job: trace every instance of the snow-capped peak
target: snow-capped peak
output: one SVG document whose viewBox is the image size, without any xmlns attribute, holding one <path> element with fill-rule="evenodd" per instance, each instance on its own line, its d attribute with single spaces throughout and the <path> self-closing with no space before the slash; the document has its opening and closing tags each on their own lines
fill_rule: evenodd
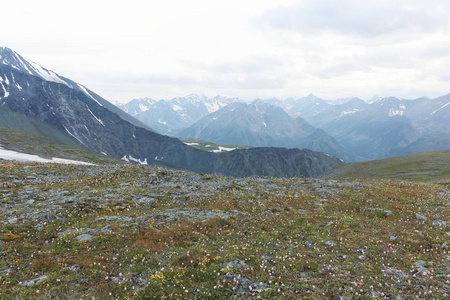
<svg viewBox="0 0 450 300">
<path fill-rule="evenodd" d="M 73 87 L 59 76 L 59 75 L 52 71 L 47 69 L 32 61 L 24 58 L 20 55 L 14 51 L 8 48 L 4 47 L 0 47 L 0 63 L 7 65 L 17 70 L 28 73 L 28 74 L 39 77 L 45 80 L 64 84 L 71 87 Z"/>
</svg>

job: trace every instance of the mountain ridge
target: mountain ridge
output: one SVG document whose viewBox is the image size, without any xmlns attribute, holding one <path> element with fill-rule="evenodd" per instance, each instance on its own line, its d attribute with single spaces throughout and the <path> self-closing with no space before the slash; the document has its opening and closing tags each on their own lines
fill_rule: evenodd
<svg viewBox="0 0 450 300">
<path fill-rule="evenodd" d="M 235 174 L 262 175 L 251 171 L 261 170 L 251 165 L 256 163 L 258 156 L 264 157 L 263 151 L 259 150 L 248 151 L 241 155 L 248 158 L 245 163 L 231 171 L 225 165 L 234 155 L 228 157 L 227 153 L 216 154 L 189 147 L 177 139 L 161 135 L 149 129 L 121 110 L 119 115 L 108 108 L 111 104 L 77 84 L 75 89 L 69 80 L 62 82 L 48 81 L 28 71 L 6 65 L 4 59 L 0 65 L 1 88 L 0 93 L 0 106 L 42 121 L 68 134 L 93 151 L 114 157 L 142 163 L 195 171 L 202 173 L 211 173 L 220 172 L 230 176 Z M 286 160 L 286 153 L 284 149 L 270 150 L 273 160 L 280 164 L 280 168 L 271 168 L 264 172 L 270 176 L 285 176 L 286 164 L 294 170 L 289 176 L 312 176 L 312 174 L 306 173 L 299 167 L 292 166 L 290 160 Z M 330 158 L 323 154 L 300 151 L 290 151 L 293 161 L 297 162 L 302 156 L 305 160 L 312 161 L 310 157 L 316 155 L 323 163 L 317 164 L 317 170 L 324 171 L 323 164 L 330 168 L 342 162 L 335 158 Z M 127 117 L 134 122 L 127 121 Z M 308 169 L 315 169 L 312 165 Z M 11 51 L 2 49 L 7 53 Z"/>
</svg>

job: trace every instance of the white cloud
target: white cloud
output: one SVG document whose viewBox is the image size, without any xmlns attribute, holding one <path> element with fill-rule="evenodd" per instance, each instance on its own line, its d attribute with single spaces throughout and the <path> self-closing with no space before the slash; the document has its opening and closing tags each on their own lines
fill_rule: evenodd
<svg viewBox="0 0 450 300">
<path fill-rule="evenodd" d="M 131 0 L 125 2 L 80 0 L 70 6 L 63 2 L 54 0 L 30 1 L 17 0 L 3 3 L 0 27 L 10 29 L 2 31 L 2 46 L 6 46 L 58 73 L 79 82 L 111 101 L 126 101 L 136 97 L 168 98 L 193 93 L 204 93 L 211 96 L 218 94 L 245 98 L 300 97 L 312 92 L 326 98 L 354 96 L 369 98 L 375 94 L 405 97 L 436 96 L 450 92 L 447 71 L 450 54 L 450 39 L 449 28 L 450 2 L 442 0 L 378 0 L 334 0 L 277 0 L 190 0 L 145 1 Z"/>
<path fill-rule="evenodd" d="M 295 30 L 301 33 L 313 34 L 324 31 L 338 33 L 346 35 L 356 35 L 366 37 L 373 37 L 398 32 L 428 32 L 448 28 L 450 2 L 443 0 L 433 0 L 429 1 L 415 0 L 379 0 L 375 1 L 351 0 L 330 1 L 326 0 L 304 0 L 295 5 L 271 10 L 264 15 L 263 20 L 274 28 Z"/>
</svg>

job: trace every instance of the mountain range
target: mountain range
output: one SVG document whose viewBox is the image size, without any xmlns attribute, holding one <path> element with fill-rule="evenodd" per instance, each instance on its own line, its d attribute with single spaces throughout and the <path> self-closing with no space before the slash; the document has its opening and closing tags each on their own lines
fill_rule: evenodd
<svg viewBox="0 0 450 300">
<path fill-rule="evenodd" d="M 212 98 L 208 98 L 203 95 L 198 95 L 192 94 L 185 97 L 178 97 L 168 100 L 161 100 L 157 101 L 150 98 L 135 99 L 126 104 L 118 106 L 123 110 L 137 119 L 150 126 L 160 133 L 163 134 L 177 136 L 179 131 L 198 121 L 202 118 L 212 113 L 229 104 L 241 101 L 237 98 L 230 98 L 218 96 Z"/>
<path fill-rule="evenodd" d="M 149 126 L 126 113 L 84 86 L 75 82 L 24 58 L 9 48 L 0 48 L 0 106 L 7 115 L 8 112 L 21 114 L 23 118 L 37 120 L 51 126 L 67 138 L 93 151 L 109 156 L 143 164 L 162 166 L 204 173 L 219 173 L 231 176 L 243 176 L 258 175 L 284 177 L 289 176 L 316 176 L 322 172 L 342 163 L 339 159 L 325 154 L 305 149 L 265 148 L 256 148 L 218 153 L 204 151 L 190 147 L 177 139 L 159 134 Z"/>
<path fill-rule="evenodd" d="M 208 98 L 204 96 L 190 95 L 184 98 L 177 98 L 177 111 L 185 111 L 185 128 L 164 133 L 180 137 L 202 139 L 217 142 L 256 146 L 303 147 L 332 154 L 348 162 L 383 158 L 429 151 L 450 149 L 450 94 L 433 99 L 423 98 L 411 100 L 392 97 L 379 97 L 368 103 L 358 98 L 341 99 L 329 102 L 312 94 L 299 99 L 290 98 L 282 100 L 276 98 L 264 100 L 258 99 L 250 103 L 236 98 L 225 107 L 223 102 L 214 106 L 218 109 L 208 114 L 204 112 L 204 117 L 194 122 L 195 118 L 190 118 L 183 104 L 193 98 L 197 99 L 197 106 L 203 101 L 214 104 L 216 99 L 230 99 L 222 97 Z M 159 103 L 168 103 L 162 100 L 153 104 L 161 117 L 163 108 Z M 134 115 L 139 117 L 145 122 L 144 116 L 151 112 L 141 110 Z M 162 116 L 157 122 L 168 122 Z M 124 110 L 131 105 L 125 104 L 120 106 Z M 153 126 L 155 123 L 146 123 Z"/>
</svg>

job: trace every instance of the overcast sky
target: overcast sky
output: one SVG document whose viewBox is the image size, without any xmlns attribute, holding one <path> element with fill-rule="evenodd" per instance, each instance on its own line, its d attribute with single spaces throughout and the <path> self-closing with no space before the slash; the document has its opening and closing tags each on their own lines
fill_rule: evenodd
<svg viewBox="0 0 450 300">
<path fill-rule="evenodd" d="M 301 97 L 312 93 L 327 100 L 353 96 L 368 99 L 375 95 L 414 98 L 425 96 L 433 97 L 450 93 L 450 1 L 444 0 L 213 0 L 104 1 L 15 0 L 3 2 L 0 7 L 0 46 L 7 47 L 57 73 L 80 83 L 112 102 L 127 102 L 133 98 L 150 97 L 155 99 L 170 98 L 194 93 L 240 97 L 244 99 Z"/>
</svg>

